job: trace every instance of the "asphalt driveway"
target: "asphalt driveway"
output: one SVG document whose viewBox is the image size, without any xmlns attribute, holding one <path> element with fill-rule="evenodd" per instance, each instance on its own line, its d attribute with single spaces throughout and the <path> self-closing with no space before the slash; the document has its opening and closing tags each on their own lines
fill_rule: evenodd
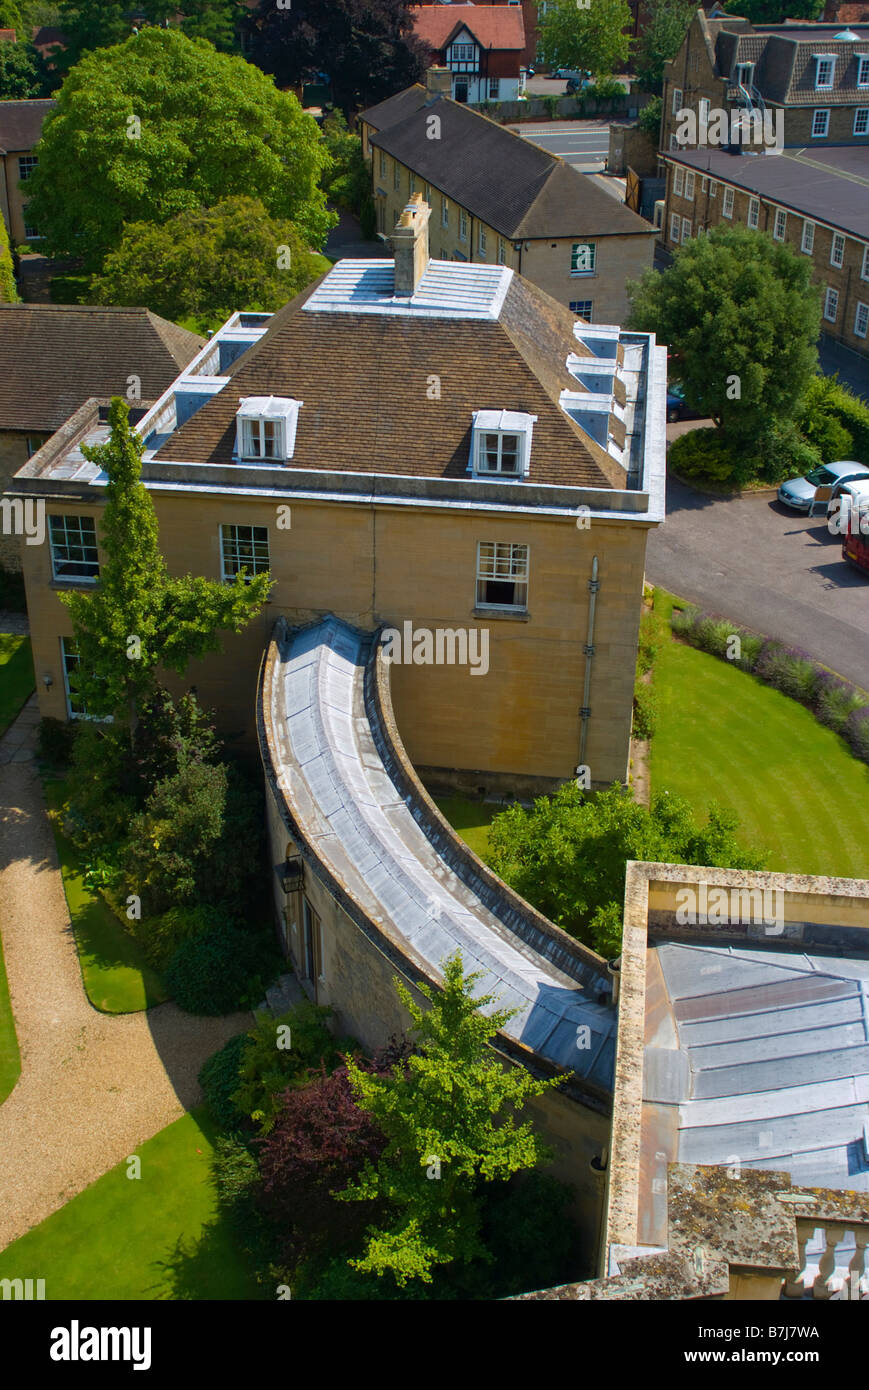
<svg viewBox="0 0 869 1390">
<path fill-rule="evenodd" d="M 667 519 L 649 538 L 646 570 L 648 580 L 738 623 L 801 648 L 843 676 L 869 691 L 869 579 L 852 569 L 841 557 L 841 538 L 829 534 L 824 516 L 808 517 L 785 509 L 771 496 L 720 500 L 702 495 L 670 477 L 667 487 Z"/>
</svg>

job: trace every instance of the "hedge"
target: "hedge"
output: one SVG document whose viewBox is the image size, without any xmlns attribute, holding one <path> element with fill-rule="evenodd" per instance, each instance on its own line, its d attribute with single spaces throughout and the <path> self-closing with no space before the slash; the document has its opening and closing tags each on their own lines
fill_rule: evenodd
<svg viewBox="0 0 869 1390">
<path fill-rule="evenodd" d="M 18 302 L 19 296 L 14 274 L 14 266 L 11 249 L 7 232 L 2 216 L 0 216 L 0 302 L 13 303 Z"/>
</svg>

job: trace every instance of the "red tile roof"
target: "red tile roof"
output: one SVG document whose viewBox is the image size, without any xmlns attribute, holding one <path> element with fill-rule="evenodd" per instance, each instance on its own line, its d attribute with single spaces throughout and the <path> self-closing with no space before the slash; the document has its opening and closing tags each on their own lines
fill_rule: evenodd
<svg viewBox="0 0 869 1390">
<path fill-rule="evenodd" d="M 524 50 L 526 41 L 522 12 L 520 6 L 484 6 L 467 3 L 460 5 L 422 5 L 415 12 L 415 37 L 428 42 L 435 50 L 441 50 L 460 28 L 466 28 L 483 47 L 498 50 Z"/>
</svg>

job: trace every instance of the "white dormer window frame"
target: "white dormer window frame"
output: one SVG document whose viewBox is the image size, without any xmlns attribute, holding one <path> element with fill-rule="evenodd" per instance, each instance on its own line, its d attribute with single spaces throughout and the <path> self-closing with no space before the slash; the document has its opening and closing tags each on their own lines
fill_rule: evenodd
<svg viewBox="0 0 869 1390">
<path fill-rule="evenodd" d="M 862 88 L 869 87 L 869 54 L 859 54 L 857 57 L 858 68 L 857 73 L 856 84 L 858 88 Z"/>
<path fill-rule="evenodd" d="M 299 411 L 303 403 L 294 399 L 270 396 L 239 398 L 239 409 L 236 415 L 236 457 L 240 461 L 277 464 L 286 463 L 292 458 L 294 451 Z"/>
<path fill-rule="evenodd" d="M 834 85 L 835 73 L 836 54 L 822 53 L 813 55 L 815 62 L 815 90 L 825 90 L 832 89 Z"/>
<path fill-rule="evenodd" d="M 475 478 L 521 479 L 528 476 L 534 423 L 539 417 L 520 412 L 487 409 L 474 412 L 473 421 L 469 470 Z"/>
</svg>

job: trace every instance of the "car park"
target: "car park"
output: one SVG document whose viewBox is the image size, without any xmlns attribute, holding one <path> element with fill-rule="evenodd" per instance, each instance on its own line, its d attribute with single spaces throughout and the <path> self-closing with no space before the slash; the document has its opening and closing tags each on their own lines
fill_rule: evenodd
<svg viewBox="0 0 869 1390">
<path fill-rule="evenodd" d="M 832 499 L 833 491 L 836 486 L 861 477 L 869 478 L 869 467 L 855 460 L 841 460 L 819 466 L 803 477 L 787 480 L 780 485 L 777 496 L 781 503 L 795 510 L 812 514 L 816 506 L 827 505 Z"/>
</svg>

